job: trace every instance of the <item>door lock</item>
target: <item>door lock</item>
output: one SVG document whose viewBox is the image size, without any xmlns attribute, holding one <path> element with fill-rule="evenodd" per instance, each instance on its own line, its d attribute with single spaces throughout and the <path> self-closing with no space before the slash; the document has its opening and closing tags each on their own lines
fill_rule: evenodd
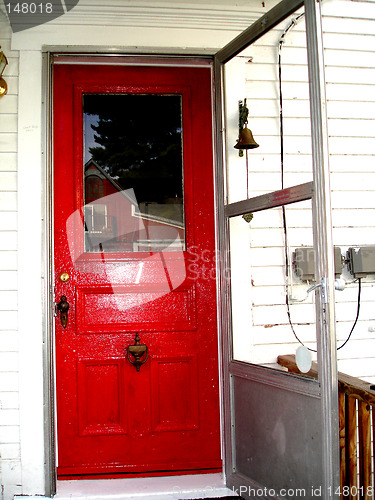
<svg viewBox="0 0 375 500">
<path fill-rule="evenodd" d="M 67 300 L 66 296 L 62 295 L 60 299 L 60 302 L 55 305 L 57 309 L 60 313 L 60 318 L 61 324 L 63 328 L 66 328 L 68 321 L 68 311 L 70 306 Z"/>
</svg>

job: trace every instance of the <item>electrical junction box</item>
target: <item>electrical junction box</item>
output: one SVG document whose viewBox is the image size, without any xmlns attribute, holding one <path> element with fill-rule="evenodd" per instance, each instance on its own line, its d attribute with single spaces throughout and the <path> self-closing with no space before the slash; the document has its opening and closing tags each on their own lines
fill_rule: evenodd
<svg viewBox="0 0 375 500">
<path fill-rule="evenodd" d="M 315 249 L 312 247 L 297 247 L 294 253 L 293 264 L 293 268 L 296 275 L 303 281 L 311 281 L 315 279 L 314 267 L 315 263 Z M 340 247 L 335 246 L 334 249 L 335 276 L 336 278 L 340 276 L 342 272 L 343 268 L 343 260 Z"/>
<path fill-rule="evenodd" d="M 347 256 L 348 260 L 348 266 L 350 271 L 354 277 L 364 277 L 370 274 L 375 274 L 375 245 L 367 245 L 369 246 L 355 247 L 349 247 Z"/>
</svg>

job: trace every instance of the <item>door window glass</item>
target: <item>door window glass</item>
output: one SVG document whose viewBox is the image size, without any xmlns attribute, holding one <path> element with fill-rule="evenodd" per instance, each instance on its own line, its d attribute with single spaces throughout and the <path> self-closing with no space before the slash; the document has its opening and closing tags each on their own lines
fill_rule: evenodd
<svg viewBox="0 0 375 500">
<path fill-rule="evenodd" d="M 183 194 L 182 116 L 180 95 L 131 94 L 85 94 L 83 98 L 84 148 L 84 190 L 85 252 L 129 252 L 178 251 L 184 249 L 185 234 Z"/>
<path fill-rule="evenodd" d="M 315 292 L 311 289 L 316 283 L 314 271 L 315 253 L 313 246 L 312 215 L 311 200 L 294 203 L 281 207 L 230 218 L 230 243 L 233 343 L 233 356 L 235 360 L 281 369 L 279 356 L 295 354 L 299 346 L 309 351 L 312 360 L 316 362 L 316 350 Z M 338 258 L 338 272 L 340 263 Z"/>
<path fill-rule="evenodd" d="M 304 7 L 301 7 L 231 59 L 225 63 L 226 193 L 227 214 L 232 212 L 233 205 L 240 204 L 233 210 L 238 216 L 229 215 L 231 298 L 233 353 L 233 360 L 284 370 L 288 358 L 304 356 L 308 362 L 316 360 L 317 344 L 316 340 L 315 293 L 312 287 L 316 285 L 314 271 L 315 253 L 314 249 L 311 200 L 290 202 L 291 190 L 304 191 L 313 180 L 313 172 L 309 80 Z M 283 207 L 271 208 L 274 196 L 280 200 Z M 257 211 L 246 213 L 247 200 Z"/>
<path fill-rule="evenodd" d="M 304 9 L 300 9 L 264 35 L 225 64 L 225 88 L 227 191 L 228 202 L 231 203 L 250 198 L 266 193 L 312 181 L 311 133 L 310 116 L 309 87 Z M 240 119 L 240 105 L 245 107 L 248 113 L 245 121 Z M 254 144 L 245 133 L 245 128 L 252 132 Z M 244 144 L 244 149 L 240 150 L 240 144 Z"/>
</svg>

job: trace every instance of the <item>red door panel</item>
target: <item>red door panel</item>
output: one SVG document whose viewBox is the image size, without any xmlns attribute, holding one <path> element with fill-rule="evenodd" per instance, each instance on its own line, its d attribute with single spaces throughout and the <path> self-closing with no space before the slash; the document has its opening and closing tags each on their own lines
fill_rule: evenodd
<svg viewBox="0 0 375 500">
<path fill-rule="evenodd" d="M 54 191 L 56 302 L 64 295 L 69 303 L 67 327 L 63 328 L 59 314 L 56 319 L 56 370 L 58 437 L 58 474 L 60 478 L 139 474 L 167 474 L 217 470 L 221 467 L 218 383 L 213 183 L 211 84 L 211 68 L 61 65 L 54 66 Z M 91 126 L 83 122 L 94 113 L 89 106 L 97 97 L 105 118 L 107 97 L 124 96 L 128 99 L 145 96 L 155 103 L 154 96 L 175 96 L 181 103 L 181 126 L 174 129 L 182 136 L 183 193 L 160 201 L 155 194 L 169 182 L 163 155 L 175 154 L 167 146 L 158 158 L 150 158 L 157 166 L 145 181 L 136 177 L 134 187 L 121 188 L 122 174 L 109 176 L 110 166 L 85 158 L 85 137 Z M 134 344 L 137 333 L 148 350 L 148 357 L 138 371 L 128 359 L 126 348 Z M 150 119 L 153 127 L 158 127 L 158 119 L 165 120 L 162 106 L 158 116 L 144 118 L 146 135 Z M 102 119 L 101 127 L 114 126 L 110 119 Z M 145 200 L 137 201 L 137 192 L 145 192 Z M 140 152 L 133 146 L 128 155 L 135 155 Z M 127 168 L 126 175 L 131 178 L 133 169 Z M 70 277 L 66 280 L 59 278 L 64 272 Z M 83 114 L 87 102 L 89 112 Z M 143 162 L 141 153 L 136 162 Z"/>
</svg>

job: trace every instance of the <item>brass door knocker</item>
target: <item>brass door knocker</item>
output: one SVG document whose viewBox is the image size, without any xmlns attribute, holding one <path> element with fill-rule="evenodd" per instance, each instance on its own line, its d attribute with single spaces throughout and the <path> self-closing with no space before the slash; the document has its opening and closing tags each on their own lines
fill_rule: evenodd
<svg viewBox="0 0 375 500">
<path fill-rule="evenodd" d="M 130 345 L 126 348 L 127 353 L 127 357 L 130 363 L 136 367 L 137 372 L 139 372 L 141 365 L 147 361 L 148 357 L 148 347 L 144 344 L 140 344 L 140 337 L 137 332 L 134 339 L 136 344 Z M 130 356 L 132 356 L 132 360 Z M 144 359 L 140 358 L 144 357 Z"/>
</svg>

